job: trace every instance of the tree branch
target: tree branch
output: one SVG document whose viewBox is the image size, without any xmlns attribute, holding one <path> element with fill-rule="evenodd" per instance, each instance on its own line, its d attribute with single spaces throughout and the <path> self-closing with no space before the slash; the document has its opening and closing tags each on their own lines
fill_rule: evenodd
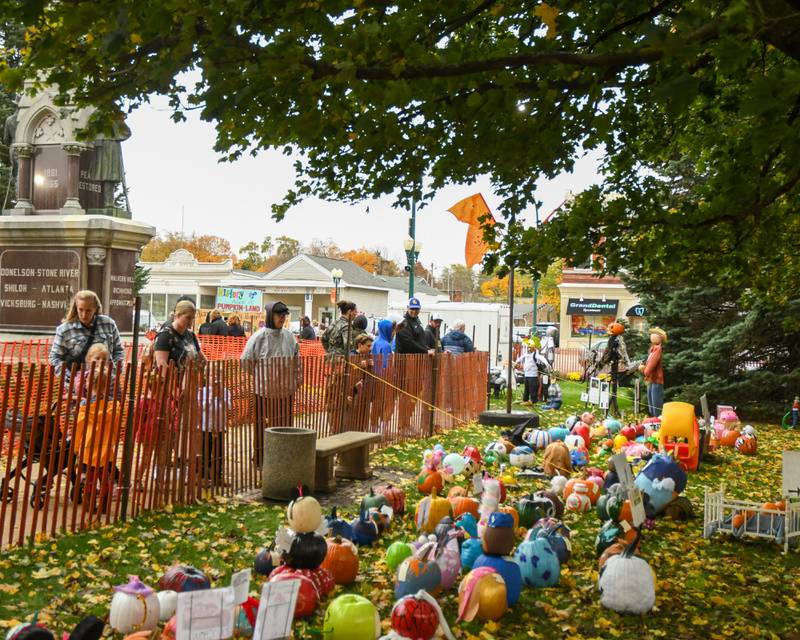
<svg viewBox="0 0 800 640">
<path fill-rule="evenodd" d="M 612 35 L 621 31 L 637 23 L 657 17 L 668 5 L 672 4 L 674 0 L 662 0 L 651 9 L 627 20 L 599 34 L 595 40 L 589 44 L 588 50 L 592 51 L 596 45 L 605 40 Z"/>
<path fill-rule="evenodd" d="M 435 42 L 459 28 L 467 24 L 473 19 L 479 15 L 491 6 L 496 3 L 496 0 L 484 0 L 471 11 L 440 26 L 433 29 L 433 41 Z"/>
</svg>

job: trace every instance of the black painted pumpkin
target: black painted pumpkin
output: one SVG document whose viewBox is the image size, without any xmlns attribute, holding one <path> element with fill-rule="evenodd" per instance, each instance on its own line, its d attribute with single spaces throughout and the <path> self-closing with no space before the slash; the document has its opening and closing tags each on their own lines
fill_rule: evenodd
<svg viewBox="0 0 800 640">
<path fill-rule="evenodd" d="M 280 565 L 280 556 L 274 550 L 274 543 L 270 547 L 262 549 L 256 556 L 254 562 L 254 573 L 264 576 L 269 576 L 272 571 Z"/>
<path fill-rule="evenodd" d="M 325 517 L 329 530 L 329 534 L 332 536 L 337 536 L 348 539 L 352 539 L 352 527 L 350 523 L 338 517 L 337 512 L 337 508 L 334 506 L 331 511 L 330 515 Z"/>
<path fill-rule="evenodd" d="M 316 532 L 311 532 L 302 534 L 296 534 L 293 539 L 290 548 L 288 552 L 284 553 L 283 559 L 285 564 L 292 568 L 301 569 L 315 569 L 320 566 L 327 554 L 327 544 L 325 538 Z"/>
</svg>

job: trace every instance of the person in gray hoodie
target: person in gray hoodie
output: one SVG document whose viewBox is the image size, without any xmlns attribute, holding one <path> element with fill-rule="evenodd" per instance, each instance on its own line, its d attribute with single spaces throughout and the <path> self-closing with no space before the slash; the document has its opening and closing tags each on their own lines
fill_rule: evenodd
<svg viewBox="0 0 800 640">
<path fill-rule="evenodd" d="M 240 358 L 245 370 L 253 375 L 254 404 L 255 409 L 254 462 L 260 469 L 263 459 L 264 428 L 283 426 L 292 426 L 294 394 L 301 378 L 301 370 L 299 354 L 299 345 L 293 335 L 285 326 L 289 310 L 283 302 L 278 301 L 265 304 L 265 314 L 266 326 L 253 333 L 247 342 Z"/>
</svg>

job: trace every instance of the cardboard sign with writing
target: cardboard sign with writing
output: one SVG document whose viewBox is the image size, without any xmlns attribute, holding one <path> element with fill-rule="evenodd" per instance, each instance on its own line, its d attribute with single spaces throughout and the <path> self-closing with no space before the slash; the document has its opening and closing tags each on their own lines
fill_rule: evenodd
<svg viewBox="0 0 800 640">
<path fill-rule="evenodd" d="M 251 569 L 247 568 L 233 574 L 231 580 L 231 587 L 234 593 L 234 605 L 239 605 L 248 600 L 251 576 Z"/>
<path fill-rule="evenodd" d="M 636 528 L 640 527 L 646 518 L 646 514 L 641 490 L 637 487 L 633 486 L 628 490 L 629 499 L 631 506 L 633 525 Z"/>
<path fill-rule="evenodd" d="M 611 459 L 613 462 L 621 485 L 630 491 L 630 490 L 634 485 L 634 480 L 631 468 L 624 453 L 615 454 Z"/>
<path fill-rule="evenodd" d="M 789 498 L 800 498 L 800 451 L 783 451 L 783 483 L 782 485 L 783 495 Z"/>
<path fill-rule="evenodd" d="M 234 625 L 234 590 L 230 587 L 179 593 L 178 597 L 177 610 L 176 640 L 223 640 L 232 637 Z"/>
<path fill-rule="evenodd" d="M 268 582 L 263 585 L 260 602 L 253 633 L 253 640 L 280 640 L 290 637 L 295 608 L 300 584 L 299 580 L 286 580 L 278 582 Z"/>
</svg>

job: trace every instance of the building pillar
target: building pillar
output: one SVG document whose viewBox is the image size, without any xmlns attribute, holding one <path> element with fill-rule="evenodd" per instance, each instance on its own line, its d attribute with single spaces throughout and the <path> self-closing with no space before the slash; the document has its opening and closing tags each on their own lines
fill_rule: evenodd
<svg viewBox="0 0 800 640">
<path fill-rule="evenodd" d="M 33 151 L 33 146 L 28 144 L 12 144 L 12 151 L 18 163 L 17 182 L 16 193 L 17 195 L 15 208 L 10 210 L 10 214 L 23 215 L 29 215 L 33 213 L 34 209 L 31 200 L 31 159 Z"/>
<path fill-rule="evenodd" d="M 303 315 L 313 320 L 313 298 L 314 294 L 312 289 L 307 289 L 304 296 L 304 308 Z"/>
<path fill-rule="evenodd" d="M 89 246 L 86 250 L 86 257 L 88 266 L 87 277 L 87 288 L 93 291 L 97 294 L 101 301 L 105 302 L 105 297 L 104 284 L 105 280 L 104 275 L 104 269 L 107 252 L 104 247 Z M 105 309 L 106 313 L 109 310 Z"/>
<path fill-rule="evenodd" d="M 80 156 L 85 146 L 75 143 L 62 144 L 62 148 L 65 152 L 67 156 L 67 174 L 66 199 L 60 210 L 61 214 L 85 214 L 85 210 L 80 206 L 78 188 L 80 165 Z"/>
</svg>

